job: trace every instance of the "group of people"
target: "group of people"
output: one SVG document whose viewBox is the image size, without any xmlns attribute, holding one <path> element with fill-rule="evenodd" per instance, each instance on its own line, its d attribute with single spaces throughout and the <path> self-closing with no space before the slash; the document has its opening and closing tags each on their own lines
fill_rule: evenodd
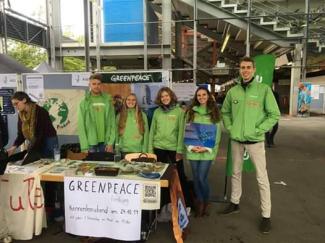
<svg viewBox="0 0 325 243">
<path fill-rule="evenodd" d="M 132 93 L 126 96 L 118 113 L 114 109 L 111 96 L 101 91 L 102 78 L 100 74 L 92 74 L 89 80 L 89 90 L 79 105 L 78 116 L 78 132 L 81 150 L 85 152 L 114 152 L 114 145 L 124 154 L 136 152 L 145 152 L 157 154 L 157 161 L 176 164 L 179 174 L 184 174 L 183 156 L 189 161 L 192 171 L 196 201 L 196 216 L 208 215 L 208 205 L 210 194 L 208 179 L 209 170 L 217 154 L 221 136 L 221 120 L 230 135 L 232 142 L 233 174 L 231 180 L 232 187 L 231 202 L 223 213 L 228 214 L 238 212 L 241 193 L 241 173 L 244 149 L 248 151 L 255 166 L 260 195 L 262 215 L 261 231 L 265 233 L 269 232 L 271 225 L 271 208 L 270 187 L 267 174 L 264 144 L 264 134 L 272 128 L 279 118 L 280 113 L 271 89 L 267 85 L 259 83 L 254 80 L 255 65 L 253 59 L 246 57 L 240 61 L 240 69 L 241 81 L 228 92 L 220 112 L 212 94 L 204 87 L 198 87 L 191 103 L 185 111 L 179 105 L 175 94 L 169 87 L 164 87 L 159 90 L 155 102 L 158 106 L 153 115 L 150 130 L 147 117 L 138 105 L 136 95 Z M 10 155 L 25 139 L 29 141 L 29 149 L 33 150 L 37 149 L 46 157 L 52 155 L 54 146 L 58 143 L 56 133 L 46 110 L 36 104 L 24 92 L 16 92 L 12 98 L 12 104 L 19 110 L 18 136 L 13 145 L 7 150 Z M 184 145 L 185 126 L 192 123 L 216 126 L 214 147 Z"/>
<path fill-rule="evenodd" d="M 208 172 L 212 162 L 216 156 L 221 135 L 220 130 L 220 124 L 221 116 L 214 99 L 208 89 L 201 87 L 197 89 L 191 105 L 187 108 L 186 113 L 183 108 L 179 105 L 175 94 L 169 87 L 164 87 L 159 90 L 155 102 L 159 106 L 154 112 L 149 130 L 148 120 L 146 114 L 142 112 L 138 104 L 136 95 L 132 93 L 125 97 L 120 112 L 115 116 L 114 108 L 109 95 L 102 93 L 100 88 L 101 82 L 101 75 L 95 74 L 90 77 L 89 85 L 90 90 L 80 104 L 78 115 L 78 127 L 81 150 L 87 152 L 113 152 L 113 148 L 118 146 L 118 150 L 122 152 L 122 155 L 137 152 L 146 152 L 156 154 L 158 161 L 175 164 L 182 180 L 184 177 L 183 155 L 185 155 L 191 165 L 194 177 L 194 186 L 197 198 L 197 214 L 201 216 L 207 213 L 207 209 L 209 198 L 209 185 L 207 180 Z M 215 146 L 211 149 L 198 146 L 191 146 L 184 150 L 184 131 L 186 123 L 192 122 L 206 124 L 213 124 L 218 127 L 219 132 L 215 134 Z"/>
</svg>

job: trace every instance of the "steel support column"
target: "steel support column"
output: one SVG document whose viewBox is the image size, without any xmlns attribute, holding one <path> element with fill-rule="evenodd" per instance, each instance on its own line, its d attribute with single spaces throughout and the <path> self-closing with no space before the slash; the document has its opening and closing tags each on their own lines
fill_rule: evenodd
<svg viewBox="0 0 325 243">
<path fill-rule="evenodd" d="M 161 50 L 165 49 L 165 47 L 169 47 L 169 53 L 164 55 L 162 50 L 162 54 L 162 68 L 165 70 L 170 70 L 172 66 L 171 63 L 171 49 L 170 51 L 171 45 L 171 23 L 172 19 L 171 12 L 172 12 L 171 5 L 171 1 L 165 0 L 163 1 L 162 2 L 162 46 Z"/>
<path fill-rule="evenodd" d="M 291 76 L 290 95 L 289 114 L 290 115 L 297 115 L 298 92 L 298 84 L 300 80 L 301 74 L 301 58 L 302 44 L 296 44 L 294 51 L 294 55 L 292 65 L 291 72 Z"/>
</svg>

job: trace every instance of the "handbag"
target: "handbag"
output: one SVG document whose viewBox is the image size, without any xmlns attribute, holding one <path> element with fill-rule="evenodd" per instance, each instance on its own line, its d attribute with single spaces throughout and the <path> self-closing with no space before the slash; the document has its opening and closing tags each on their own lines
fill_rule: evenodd
<svg viewBox="0 0 325 243">
<path fill-rule="evenodd" d="M 153 158 L 147 157 L 149 156 L 145 153 L 141 153 L 138 157 L 139 158 L 135 158 L 131 159 L 131 161 L 136 162 L 142 162 L 151 163 L 155 163 L 157 162 L 155 158 Z"/>
</svg>

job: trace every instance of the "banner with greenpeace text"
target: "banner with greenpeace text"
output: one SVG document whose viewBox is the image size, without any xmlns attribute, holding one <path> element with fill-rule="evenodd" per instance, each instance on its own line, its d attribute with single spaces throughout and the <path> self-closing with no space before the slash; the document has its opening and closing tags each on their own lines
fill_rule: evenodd
<svg viewBox="0 0 325 243">
<path fill-rule="evenodd" d="M 127 241 L 135 241 L 140 240 L 141 222 L 141 197 L 143 185 L 140 181 L 121 179 L 110 178 L 72 177 L 64 177 L 65 220 L 66 232 L 77 235 L 86 236 L 111 238 L 113 239 Z"/>
</svg>

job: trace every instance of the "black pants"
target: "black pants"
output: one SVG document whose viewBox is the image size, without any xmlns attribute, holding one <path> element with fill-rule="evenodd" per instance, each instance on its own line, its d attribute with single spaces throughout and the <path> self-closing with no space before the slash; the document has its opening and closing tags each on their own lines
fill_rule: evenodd
<svg viewBox="0 0 325 243">
<path fill-rule="evenodd" d="M 187 180 L 186 177 L 185 173 L 183 160 L 177 161 L 176 160 L 176 151 L 165 150 L 156 148 L 154 148 L 154 152 L 157 156 L 157 161 L 160 162 L 171 164 L 175 164 L 177 167 L 178 174 L 181 182 Z"/>
<path fill-rule="evenodd" d="M 157 156 L 157 161 L 160 162 L 176 165 L 183 193 L 187 195 L 187 178 L 185 174 L 184 165 L 183 160 L 177 161 L 176 160 L 176 151 L 165 150 L 156 148 L 154 148 L 154 152 Z M 169 191 L 170 190 L 162 190 L 162 200 L 161 205 L 163 205 L 169 202 L 170 202 Z"/>
<path fill-rule="evenodd" d="M 266 133 L 265 134 L 267 146 L 275 145 L 274 144 L 274 137 L 278 129 L 278 123 L 276 123 L 270 131 Z"/>
</svg>

